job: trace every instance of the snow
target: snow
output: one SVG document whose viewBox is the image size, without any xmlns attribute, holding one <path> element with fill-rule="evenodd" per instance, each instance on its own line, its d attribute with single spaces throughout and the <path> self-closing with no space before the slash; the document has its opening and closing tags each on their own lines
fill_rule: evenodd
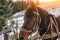
<svg viewBox="0 0 60 40">
<path fill-rule="evenodd" d="M 54 15 L 56 16 L 54 17 L 56 17 L 60 16 L 60 8 L 55 8 L 57 9 L 49 9 L 48 13 Z"/>
<path fill-rule="evenodd" d="M 13 17 L 22 17 L 24 14 L 26 10 L 23 11 L 19 12 L 18 12 L 13 15 Z"/>
<path fill-rule="evenodd" d="M 16 21 L 14 22 L 18 21 L 18 27 L 19 25 L 18 31 L 18 33 L 20 29 L 23 24 L 24 20 L 23 18 L 25 17 L 23 16 L 25 12 L 25 9 L 24 11 L 18 12 L 13 15 L 13 19 L 10 19 Z M 4 40 L 3 37 L 4 39 L 3 35 L 4 37 L 3 33 L 1 36 L 0 34 L 0 40 Z M 7 21 L 8 23 L 9 26 L 11 23 L 11 21 L 10 20 Z M 15 33 L 12 32 L 10 33 L 9 34 L 9 35 L 13 35 Z M 1 39 L 1 37 L 2 37 L 2 38 Z"/>
<path fill-rule="evenodd" d="M 4 39 L 3 35 L 4 34 L 0 35 L 0 40 L 4 40 L 3 37 Z"/>
</svg>

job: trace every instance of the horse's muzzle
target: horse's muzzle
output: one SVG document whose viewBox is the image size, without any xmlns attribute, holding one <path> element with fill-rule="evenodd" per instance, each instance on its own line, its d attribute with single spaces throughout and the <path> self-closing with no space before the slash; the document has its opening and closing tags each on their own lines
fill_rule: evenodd
<svg viewBox="0 0 60 40">
<path fill-rule="evenodd" d="M 19 37 L 19 40 L 24 40 L 24 38 L 23 37 Z"/>
</svg>

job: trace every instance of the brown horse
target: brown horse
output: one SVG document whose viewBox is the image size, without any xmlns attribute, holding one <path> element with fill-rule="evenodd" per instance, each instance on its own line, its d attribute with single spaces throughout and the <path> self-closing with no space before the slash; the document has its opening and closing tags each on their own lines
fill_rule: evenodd
<svg viewBox="0 0 60 40">
<path fill-rule="evenodd" d="M 28 37 L 31 33 L 34 27 L 34 25 L 36 23 L 38 24 L 38 26 L 36 26 L 38 28 L 38 31 L 41 36 L 43 36 L 44 34 L 47 31 L 47 33 L 46 34 L 51 34 L 51 27 L 49 27 L 49 29 L 48 29 L 48 26 L 50 22 L 50 16 L 52 16 L 53 17 L 53 15 L 49 15 L 47 11 L 39 7 L 36 7 L 34 3 L 31 4 L 31 6 L 26 11 L 24 16 L 24 23 L 21 29 L 19 35 L 20 40 L 27 40 Z M 60 26 L 60 17 L 57 18 L 56 19 L 58 23 L 58 24 Z M 52 38 L 52 40 L 56 40 L 58 38 L 57 36 L 53 38 Z M 56 30 L 54 26 L 53 28 L 56 34 Z M 51 38 L 45 39 L 45 40 L 51 40 Z M 38 20 L 36 20 L 38 18 Z M 47 31 L 47 29 L 49 30 Z M 36 21 L 38 21 L 36 22 Z M 54 20 L 54 19 L 53 19 Z M 60 28 L 60 27 L 59 27 Z M 60 30 L 59 31 L 60 31 Z"/>
</svg>

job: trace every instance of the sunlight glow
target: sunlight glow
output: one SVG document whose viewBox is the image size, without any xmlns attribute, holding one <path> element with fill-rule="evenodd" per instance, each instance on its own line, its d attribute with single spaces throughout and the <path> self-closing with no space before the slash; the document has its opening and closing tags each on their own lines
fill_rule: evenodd
<svg viewBox="0 0 60 40">
<path fill-rule="evenodd" d="M 38 0 L 41 2 L 52 2 L 54 0 Z"/>
<path fill-rule="evenodd" d="M 40 2 L 51 2 L 56 0 L 37 0 Z M 33 1 L 36 2 L 36 0 Z"/>
</svg>

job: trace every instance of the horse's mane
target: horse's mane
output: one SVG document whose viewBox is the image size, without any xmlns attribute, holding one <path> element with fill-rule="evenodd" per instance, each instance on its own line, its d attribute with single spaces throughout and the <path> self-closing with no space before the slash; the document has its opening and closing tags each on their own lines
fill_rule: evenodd
<svg viewBox="0 0 60 40">
<path fill-rule="evenodd" d="M 46 32 L 46 31 L 48 27 L 50 21 L 48 12 L 44 9 L 40 8 L 38 8 L 39 13 L 41 17 L 41 24 L 39 25 L 40 27 L 39 31 L 41 36 L 42 35 Z"/>
</svg>

